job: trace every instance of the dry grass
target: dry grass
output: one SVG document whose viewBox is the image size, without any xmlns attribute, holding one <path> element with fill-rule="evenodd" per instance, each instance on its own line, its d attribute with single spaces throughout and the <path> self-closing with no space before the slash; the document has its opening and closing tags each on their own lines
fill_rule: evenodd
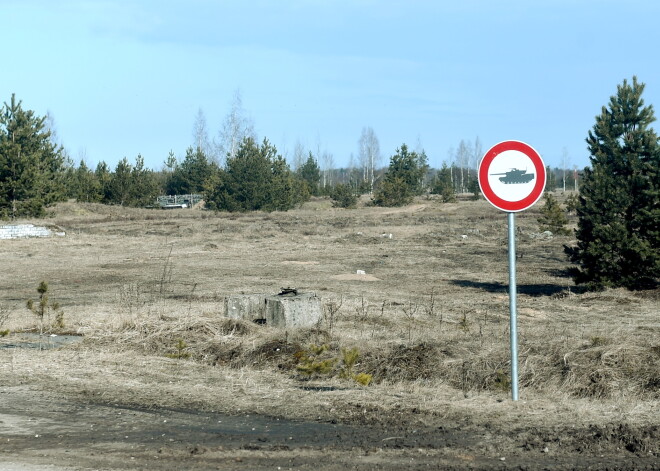
<svg viewBox="0 0 660 471">
<path fill-rule="evenodd" d="M 295 416 L 364 414 L 357 404 L 388 414 L 416 409 L 439 415 L 458 412 L 485 413 L 479 405 L 487 401 L 493 414 L 510 392 L 509 370 L 506 217 L 481 200 L 445 205 L 424 199 L 404 209 L 366 208 L 340 211 L 319 200 L 289 213 L 216 214 L 191 210 L 163 212 L 67 203 L 54 208 L 51 222 L 67 230 L 66 238 L 3 241 L 0 251 L 13 273 L 0 279 L 0 306 L 10 314 L 3 324 L 12 330 L 30 328 L 35 322 L 23 304 L 43 279 L 64 310 L 66 327 L 86 335 L 84 343 L 60 352 L 12 352 L 0 351 L 0 370 L 5 378 L 35 377 L 26 355 L 47 357 L 52 371 L 67 367 L 70 374 L 45 376 L 62 388 L 128 401 L 264 410 L 259 398 L 267 397 L 270 409 Z M 576 412 L 597 421 L 598 414 L 658 418 L 657 402 L 660 398 L 660 359 L 658 293 L 612 290 L 601 293 L 579 293 L 566 276 L 562 245 L 572 241 L 567 236 L 546 240 L 531 237 L 538 231 L 534 209 L 518 215 L 518 289 L 521 397 L 543 407 Z M 325 304 L 325 316 L 316 328 L 284 331 L 223 318 L 223 297 L 236 293 L 276 292 L 285 285 L 317 292 Z M 338 376 L 337 371 L 308 380 L 297 369 L 303 351 L 311 345 L 328 345 L 328 355 L 340 358 L 342 348 L 357 348 L 360 355 L 354 371 L 373 375 L 374 383 L 366 388 Z M 370 277 L 352 276 L 361 269 Z M 74 369 L 66 363 L 76 358 Z"/>
</svg>

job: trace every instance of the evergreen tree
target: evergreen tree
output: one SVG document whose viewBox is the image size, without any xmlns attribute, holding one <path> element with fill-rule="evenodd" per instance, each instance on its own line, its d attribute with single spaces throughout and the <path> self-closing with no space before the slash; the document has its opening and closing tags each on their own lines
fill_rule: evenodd
<svg viewBox="0 0 660 471">
<path fill-rule="evenodd" d="M 166 168 L 168 172 L 172 172 L 176 170 L 178 163 L 176 156 L 172 150 L 171 149 L 164 163 L 165 167 Z"/>
<path fill-rule="evenodd" d="M 36 116 L 34 112 L 24 110 L 13 93 L 10 101 L 0 111 L 0 218 L 14 218 L 26 216 L 42 216 L 46 206 L 65 198 L 64 176 L 64 157 L 62 148 L 55 145 L 51 139 L 45 122 L 46 118 Z"/>
<path fill-rule="evenodd" d="M 350 185 L 340 183 L 335 185 L 331 191 L 330 196 L 333 201 L 332 205 L 333 207 L 348 208 L 354 208 L 357 204 L 358 199 L 355 192 Z"/>
<path fill-rule="evenodd" d="M 469 180 L 467 188 L 468 188 L 468 191 L 472 193 L 472 195 L 471 200 L 475 201 L 480 199 L 481 190 L 480 187 L 479 182 L 477 177 L 473 177 L 471 176 Z"/>
<path fill-rule="evenodd" d="M 107 164 L 102 160 L 97 166 L 95 172 L 95 176 L 99 184 L 100 190 L 101 199 L 100 201 L 105 204 L 112 203 L 112 175 Z"/>
<path fill-rule="evenodd" d="M 125 205 L 129 205 L 131 200 L 131 179 L 132 167 L 125 156 L 117 165 L 114 172 L 111 176 L 109 188 L 109 202 L 113 204 Z"/>
<path fill-rule="evenodd" d="M 409 151 L 406 144 L 402 144 L 400 148 L 396 150 L 396 154 L 391 157 L 388 169 L 383 178 L 383 180 L 376 191 L 373 199 L 373 203 L 378 206 L 402 206 L 411 202 L 414 196 L 422 193 L 424 177 L 428 168 L 427 159 L 424 152 L 419 153 Z"/>
<path fill-rule="evenodd" d="M 660 183 L 658 174 L 660 167 L 660 147 L 656 133 L 649 126 L 655 120 L 653 106 L 645 106 L 642 97 L 644 85 L 634 77 L 631 84 L 626 80 L 617 87 L 617 94 L 611 97 L 608 106 L 603 108 L 587 138 L 592 166 L 584 171 L 577 213 L 579 218 L 576 232 L 577 246 L 565 249 L 571 261 L 580 266 L 574 270 L 575 282 L 588 284 L 592 287 L 623 286 L 631 289 L 656 286 L 660 275 Z"/>
<path fill-rule="evenodd" d="M 430 193 L 440 195 L 444 203 L 456 201 L 456 195 L 453 183 L 452 182 L 451 169 L 444 162 L 442 168 L 437 173 L 433 181 Z"/>
<path fill-rule="evenodd" d="M 319 196 L 319 186 L 321 179 L 321 172 L 317 162 L 314 158 L 311 151 L 307 159 L 298 169 L 296 173 L 307 185 L 308 192 L 315 196 Z"/>
<path fill-rule="evenodd" d="M 74 192 L 72 196 L 81 202 L 99 202 L 102 198 L 102 190 L 101 185 L 96 175 L 92 170 L 88 168 L 83 159 L 79 165 L 75 172 L 74 179 Z"/>
<path fill-rule="evenodd" d="M 551 166 L 546 166 L 546 184 L 544 190 L 547 194 L 547 192 L 551 192 L 555 190 L 557 186 L 557 181 L 555 173 L 550 167 Z"/>
<path fill-rule="evenodd" d="M 282 156 L 278 155 L 274 159 L 271 166 L 272 176 L 272 182 L 270 185 L 270 201 L 263 209 L 267 211 L 285 211 L 292 208 L 301 203 L 308 200 L 310 195 L 306 182 L 296 177 L 295 176 Z"/>
<path fill-rule="evenodd" d="M 258 146 L 252 137 L 245 137 L 237 149 L 236 156 L 228 158 L 226 168 L 217 172 L 207 181 L 204 194 L 207 208 L 218 211 L 223 210 L 232 212 L 237 211 L 249 211 L 258 210 L 269 211 L 290 209 L 304 197 L 289 167 L 284 159 L 277 154 L 277 150 L 265 138 L 261 146 Z"/>
<path fill-rule="evenodd" d="M 139 153 L 136 158 L 135 165 L 132 165 L 129 185 L 130 187 L 128 205 L 138 207 L 148 205 L 154 202 L 159 193 L 159 187 L 154 172 L 150 169 L 144 167 L 144 159 Z"/>
<path fill-rule="evenodd" d="M 202 193 L 205 182 L 213 172 L 217 170 L 217 166 L 210 162 L 205 153 L 198 147 L 195 151 L 192 147 L 188 147 L 185 158 L 181 164 L 172 163 L 173 170 L 168 176 L 166 184 L 166 192 L 171 195 L 192 194 Z"/>
<path fill-rule="evenodd" d="M 565 213 L 562 209 L 559 203 L 550 192 L 545 193 L 545 203 L 541 210 L 541 216 L 537 220 L 540 226 L 540 231 L 549 231 L 554 234 L 563 235 L 568 235 L 572 232 L 565 226 L 568 224 L 568 219 Z"/>
</svg>

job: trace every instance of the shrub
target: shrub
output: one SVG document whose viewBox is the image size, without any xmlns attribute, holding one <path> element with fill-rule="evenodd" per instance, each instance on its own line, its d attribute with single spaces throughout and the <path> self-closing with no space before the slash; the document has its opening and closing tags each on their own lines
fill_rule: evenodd
<svg viewBox="0 0 660 471">
<path fill-rule="evenodd" d="M 391 158 L 389 166 L 382 182 L 377 189 L 373 199 L 373 203 L 378 206 L 402 206 L 410 203 L 415 195 L 421 194 L 423 189 L 423 180 L 428 168 L 427 159 L 425 153 L 410 152 L 404 143 Z"/>
<path fill-rule="evenodd" d="M 342 184 L 335 185 L 330 194 L 331 199 L 333 200 L 333 207 L 348 208 L 354 208 L 357 203 L 357 195 L 353 191 L 350 185 Z"/>
<path fill-rule="evenodd" d="M 392 177 L 382 182 L 374 196 L 373 202 L 376 206 L 397 207 L 403 206 L 409 204 L 413 201 L 413 194 L 411 189 L 403 178 L 397 177 Z"/>
<path fill-rule="evenodd" d="M 554 234 L 563 235 L 568 235 L 572 232 L 565 226 L 568 224 L 568 218 L 557 201 L 551 193 L 545 193 L 545 203 L 541 210 L 541 216 L 537 220 L 540 226 L 540 231 L 549 231 Z"/>
</svg>

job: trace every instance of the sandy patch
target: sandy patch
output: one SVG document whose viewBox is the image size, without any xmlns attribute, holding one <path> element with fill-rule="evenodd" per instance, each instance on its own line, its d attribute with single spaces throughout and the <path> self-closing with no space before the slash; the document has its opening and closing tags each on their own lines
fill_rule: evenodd
<svg viewBox="0 0 660 471">
<path fill-rule="evenodd" d="M 427 205 L 425 204 L 414 204 L 398 208 L 385 211 L 382 212 L 383 215 L 417 212 L 426 209 Z"/>
<path fill-rule="evenodd" d="M 523 316 L 525 316 L 531 318 L 541 319 L 546 318 L 546 315 L 542 312 L 538 310 L 530 308 L 521 308 L 523 309 L 518 309 L 518 313 Z"/>
<path fill-rule="evenodd" d="M 320 263 L 317 261 L 296 261 L 290 260 L 292 261 L 286 261 L 280 262 L 284 265 L 317 265 Z"/>
<path fill-rule="evenodd" d="M 340 275 L 335 275 L 331 277 L 332 279 L 346 281 L 380 281 L 380 279 L 372 275 L 366 274 L 342 274 Z"/>
</svg>

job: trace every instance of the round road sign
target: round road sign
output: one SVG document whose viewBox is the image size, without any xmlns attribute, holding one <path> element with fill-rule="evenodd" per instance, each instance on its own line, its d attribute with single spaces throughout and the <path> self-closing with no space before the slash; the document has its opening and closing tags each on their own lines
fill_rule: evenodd
<svg viewBox="0 0 660 471">
<path fill-rule="evenodd" d="M 546 168 L 539 153 L 527 144 L 519 141 L 505 141 L 497 144 L 488 150 L 484 155 L 479 166 L 478 179 L 481 190 L 486 199 L 498 209 L 508 212 L 517 212 L 527 209 L 537 202 L 543 193 L 546 181 Z"/>
</svg>

